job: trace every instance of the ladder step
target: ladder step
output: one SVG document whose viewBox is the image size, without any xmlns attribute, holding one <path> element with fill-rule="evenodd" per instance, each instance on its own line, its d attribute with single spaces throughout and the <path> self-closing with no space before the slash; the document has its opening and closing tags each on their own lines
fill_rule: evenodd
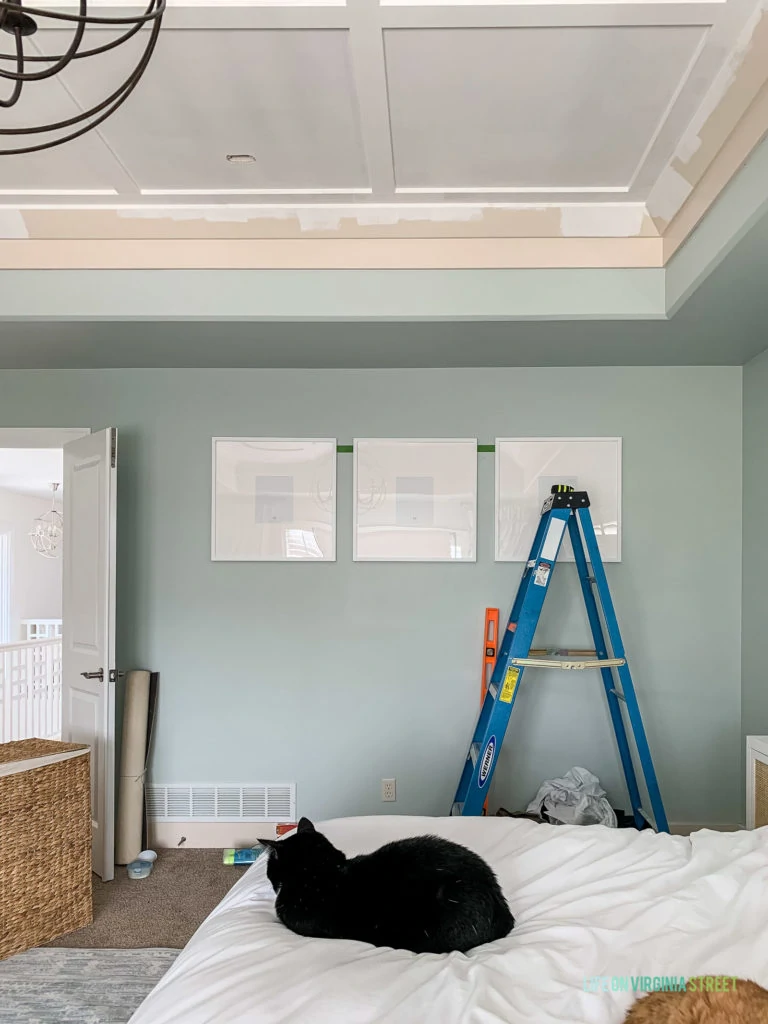
<svg viewBox="0 0 768 1024">
<path fill-rule="evenodd" d="M 495 700 L 498 692 L 498 687 L 495 683 L 490 683 L 488 688 L 491 694 L 493 699 Z"/>
<path fill-rule="evenodd" d="M 479 742 L 473 742 L 470 747 L 469 756 L 472 761 L 473 767 L 476 765 L 479 754 L 480 745 Z"/>
<path fill-rule="evenodd" d="M 590 659 L 568 660 L 562 659 L 525 658 L 512 658 L 511 662 L 514 666 L 526 668 L 554 668 L 566 670 L 582 670 L 592 668 L 599 668 L 620 667 L 626 665 L 626 659 L 622 658 Z"/>
<path fill-rule="evenodd" d="M 626 703 L 626 699 L 623 694 L 615 689 L 611 689 L 609 692 L 613 694 L 620 700 Z"/>
<path fill-rule="evenodd" d="M 461 816 L 463 812 L 463 802 L 457 802 L 452 805 L 451 812 L 451 816 Z"/>
</svg>

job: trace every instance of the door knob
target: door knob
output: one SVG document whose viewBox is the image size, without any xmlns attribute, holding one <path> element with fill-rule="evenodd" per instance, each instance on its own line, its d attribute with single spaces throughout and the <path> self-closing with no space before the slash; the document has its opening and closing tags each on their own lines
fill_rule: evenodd
<svg viewBox="0 0 768 1024">
<path fill-rule="evenodd" d="M 81 676 L 87 679 L 95 679 L 101 682 L 105 681 L 104 680 L 104 671 L 102 667 L 98 671 L 88 672 L 80 672 Z"/>
</svg>

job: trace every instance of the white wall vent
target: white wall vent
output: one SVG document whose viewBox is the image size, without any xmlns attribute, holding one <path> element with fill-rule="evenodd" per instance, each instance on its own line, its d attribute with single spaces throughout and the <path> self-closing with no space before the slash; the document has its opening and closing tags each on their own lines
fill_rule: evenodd
<svg viewBox="0 0 768 1024">
<path fill-rule="evenodd" d="M 156 821 L 190 821 L 212 822 L 259 821 L 292 822 L 296 820 L 296 783 L 270 784 L 197 784 L 151 784 L 146 787 L 147 810 L 149 818 Z"/>
</svg>

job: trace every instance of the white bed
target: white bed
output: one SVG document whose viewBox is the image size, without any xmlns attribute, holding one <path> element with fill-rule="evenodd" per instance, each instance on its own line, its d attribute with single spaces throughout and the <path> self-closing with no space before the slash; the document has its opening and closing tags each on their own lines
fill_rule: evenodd
<svg viewBox="0 0 768 1024">
<path fill-rule="evenodd" d="M 275 918 L 273 893 L 261 859 L 245 874 L 203 924 L 167 974 L 131 1019 L 130 1024 L 461 1024 L 620 1022 L 636 995 L 631 991 L 586 991 L 592 978 L 619 978 L 713 974 L 750 978 L 768 986 L 768 828 L 727 834 L 704 830 L 688 838 L 601 827 L 556 827 L 510 818 L 431 818 L 386 816 L 334 820 L 317 825 L 348 856 L 370 851 L 392 839 L 430 833 L 458 841 L 484 856 L 497 873 L 517 923 L 508 938 L 465 954 L 421 955 L 354 942 L 303 938 L 288 931 Z"/>
</svg>

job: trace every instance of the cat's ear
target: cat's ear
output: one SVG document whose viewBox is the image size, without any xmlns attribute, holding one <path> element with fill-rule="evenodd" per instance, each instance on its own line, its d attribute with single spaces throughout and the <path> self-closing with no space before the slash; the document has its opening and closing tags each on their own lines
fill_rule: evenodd
<svg viewBox="0 0 768 1024">
<path fill-rule="evenodd" d="M 297 834 L 316 832 L 313 824 L 307 817 L 302 817 L 298 823 L 297 830 Z"/>
<path fill-rule="evenodd" d="M 272 853 L 276 855 L 278 851 L 278 841 L 271 839 L 258 839 L 257 842 Z"/>
</svg>

